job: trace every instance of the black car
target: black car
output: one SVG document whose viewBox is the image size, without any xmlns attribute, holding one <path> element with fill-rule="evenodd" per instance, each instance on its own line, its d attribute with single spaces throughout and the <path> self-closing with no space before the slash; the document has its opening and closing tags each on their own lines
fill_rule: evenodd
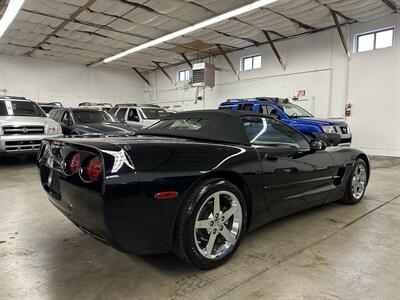
<svg viewBox="0 0 400 300">
<path fill-rule="evenodd" d="M 124 123 L 123 123 L 115 117 L 104 111 L 95 109 L 85 108 L 61 108 L 50 111 L 49 116 L 60 124 L 64 135 L 102 134 L 113 134 L 111 135 L 119 134 L 133 134 L 136 130 Z"/>
<path fill-rule="evenodd" d="M 91 236 L 120 250 L 137 254 L 166 252 L 172 249 L 182 259 L 200 268 L 207 269 L 217 267 L 229 259 L 237 248 L 244 233 L 280 217 L 312 207 L 335 201 L 351 204 L 359 202 L 363 197 L 368 181 L 370 170 L 368 158 L 363 152 L 352 148 L 342 148 L 326 150 L 326 143 L 316 140 L 308 141 L 304 135 L 279 121 L 261 114 L 218 111 L 193 111 L 169 115 L 154 125 L 139 132 L 135 137 L 98 139 L 92 138 L 47 140 L 43 142 L 38 158 L 41 181 L 52 203 L 76 225 Z"/>
</svg>

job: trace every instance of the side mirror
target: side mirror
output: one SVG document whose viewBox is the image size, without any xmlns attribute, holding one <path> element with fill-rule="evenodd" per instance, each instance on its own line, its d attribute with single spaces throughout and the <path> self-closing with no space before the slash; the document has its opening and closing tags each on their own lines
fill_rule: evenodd
<svg viewBox="0 0 400 300">
<path fill-rule="evenodd" d="M 310 149 L 314 151 L 323 150 L 325 150 L 327 148 L 327 144 L 323 141 L 319 140 L 311 140 L 310 143 Z"/>
</svg>

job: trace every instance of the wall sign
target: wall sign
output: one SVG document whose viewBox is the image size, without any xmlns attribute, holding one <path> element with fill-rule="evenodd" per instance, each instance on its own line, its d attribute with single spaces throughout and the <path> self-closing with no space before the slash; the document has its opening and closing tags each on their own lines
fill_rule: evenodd
<svg viewBox="0 0 400 300">
<path fill-rule="evenodd" d="M 306 96 L 306 90 L 298 90 L 297 95 L 297 97 L 302 97 Z"/>
</svg>

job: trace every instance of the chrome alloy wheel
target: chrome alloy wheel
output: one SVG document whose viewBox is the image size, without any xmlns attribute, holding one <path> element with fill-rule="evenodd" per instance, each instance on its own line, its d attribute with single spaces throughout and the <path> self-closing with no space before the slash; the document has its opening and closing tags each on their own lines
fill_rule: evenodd
<svg viewBox="0 0 400 300">
<path fill-rule="evenodd" d="M 205 257 L 209 259 L 215 259 L 229 253 L 237 242 L 243 222 L 242 207 L 237 197 L 232 193 L 228 191 L 218 191 L 209 196 L 202 205 L 197 214 L 194 229 L 194 240 L 198 251 Z"/>
<path fill-rule="evenodd" d="M 357 200 L 361 198 L 365 190 L 367 181 L 367 173 L 365 168 L 362 164 L 358 164 L 355 169 L 353 173 L 352 181 L 351 185 L 353 198 L 357 199 Z"/>
</svg>

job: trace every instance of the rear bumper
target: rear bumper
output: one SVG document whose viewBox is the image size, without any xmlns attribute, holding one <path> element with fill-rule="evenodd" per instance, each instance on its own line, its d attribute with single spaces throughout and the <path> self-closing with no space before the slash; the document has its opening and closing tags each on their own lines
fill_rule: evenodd
<svg viewBox="0 0 400 300">
<path fill-rule="evenodd" d="M 108 232 L 105 227 L 98 226 L 101 224 L 95 224 L 84 220 L 76 216 L 73 211 L 74 209 L 72 203 L 68 203 L 63 200 L 59 199 L 50 193 L 48 191 L 48 198 L 51 203 L 62 213 L 75 225 L 85 233 L 98 240 L 104 243 L 117 249 L 118 250 L 122 250 L 119 246 L 112 238 Z"/>
<path fill-rule="evenodd" d="M 114 183 L 99 187 L 92 186 L 82 183 L 78 175 L 66 177 L 54 170 L 52 175 L 50 169 L 43 165 L 39 165 L 42 185 L 48 195 L 49 201 L 73 223 L 85 233 L 106 244 L 120 251 L 141 255 L 146 254 L 161 253 L 170 251 L 171 238 L 177 206 L 177 200 L 169 202 L 145 198 L 136 174 L 129 174 L 122 184 Z M 53 178 L 49 186 L 49 176 Z"/>
<path fill-rule="evenodd" d="M 61 135 L 2 135 L 0 138 L 0 155 L 10 155 L 29 154 L 33 154 L 37 153 L 40 147 L 42 140 L 46 138 L 58 138 L 63 136 Z"/>
</svg>

